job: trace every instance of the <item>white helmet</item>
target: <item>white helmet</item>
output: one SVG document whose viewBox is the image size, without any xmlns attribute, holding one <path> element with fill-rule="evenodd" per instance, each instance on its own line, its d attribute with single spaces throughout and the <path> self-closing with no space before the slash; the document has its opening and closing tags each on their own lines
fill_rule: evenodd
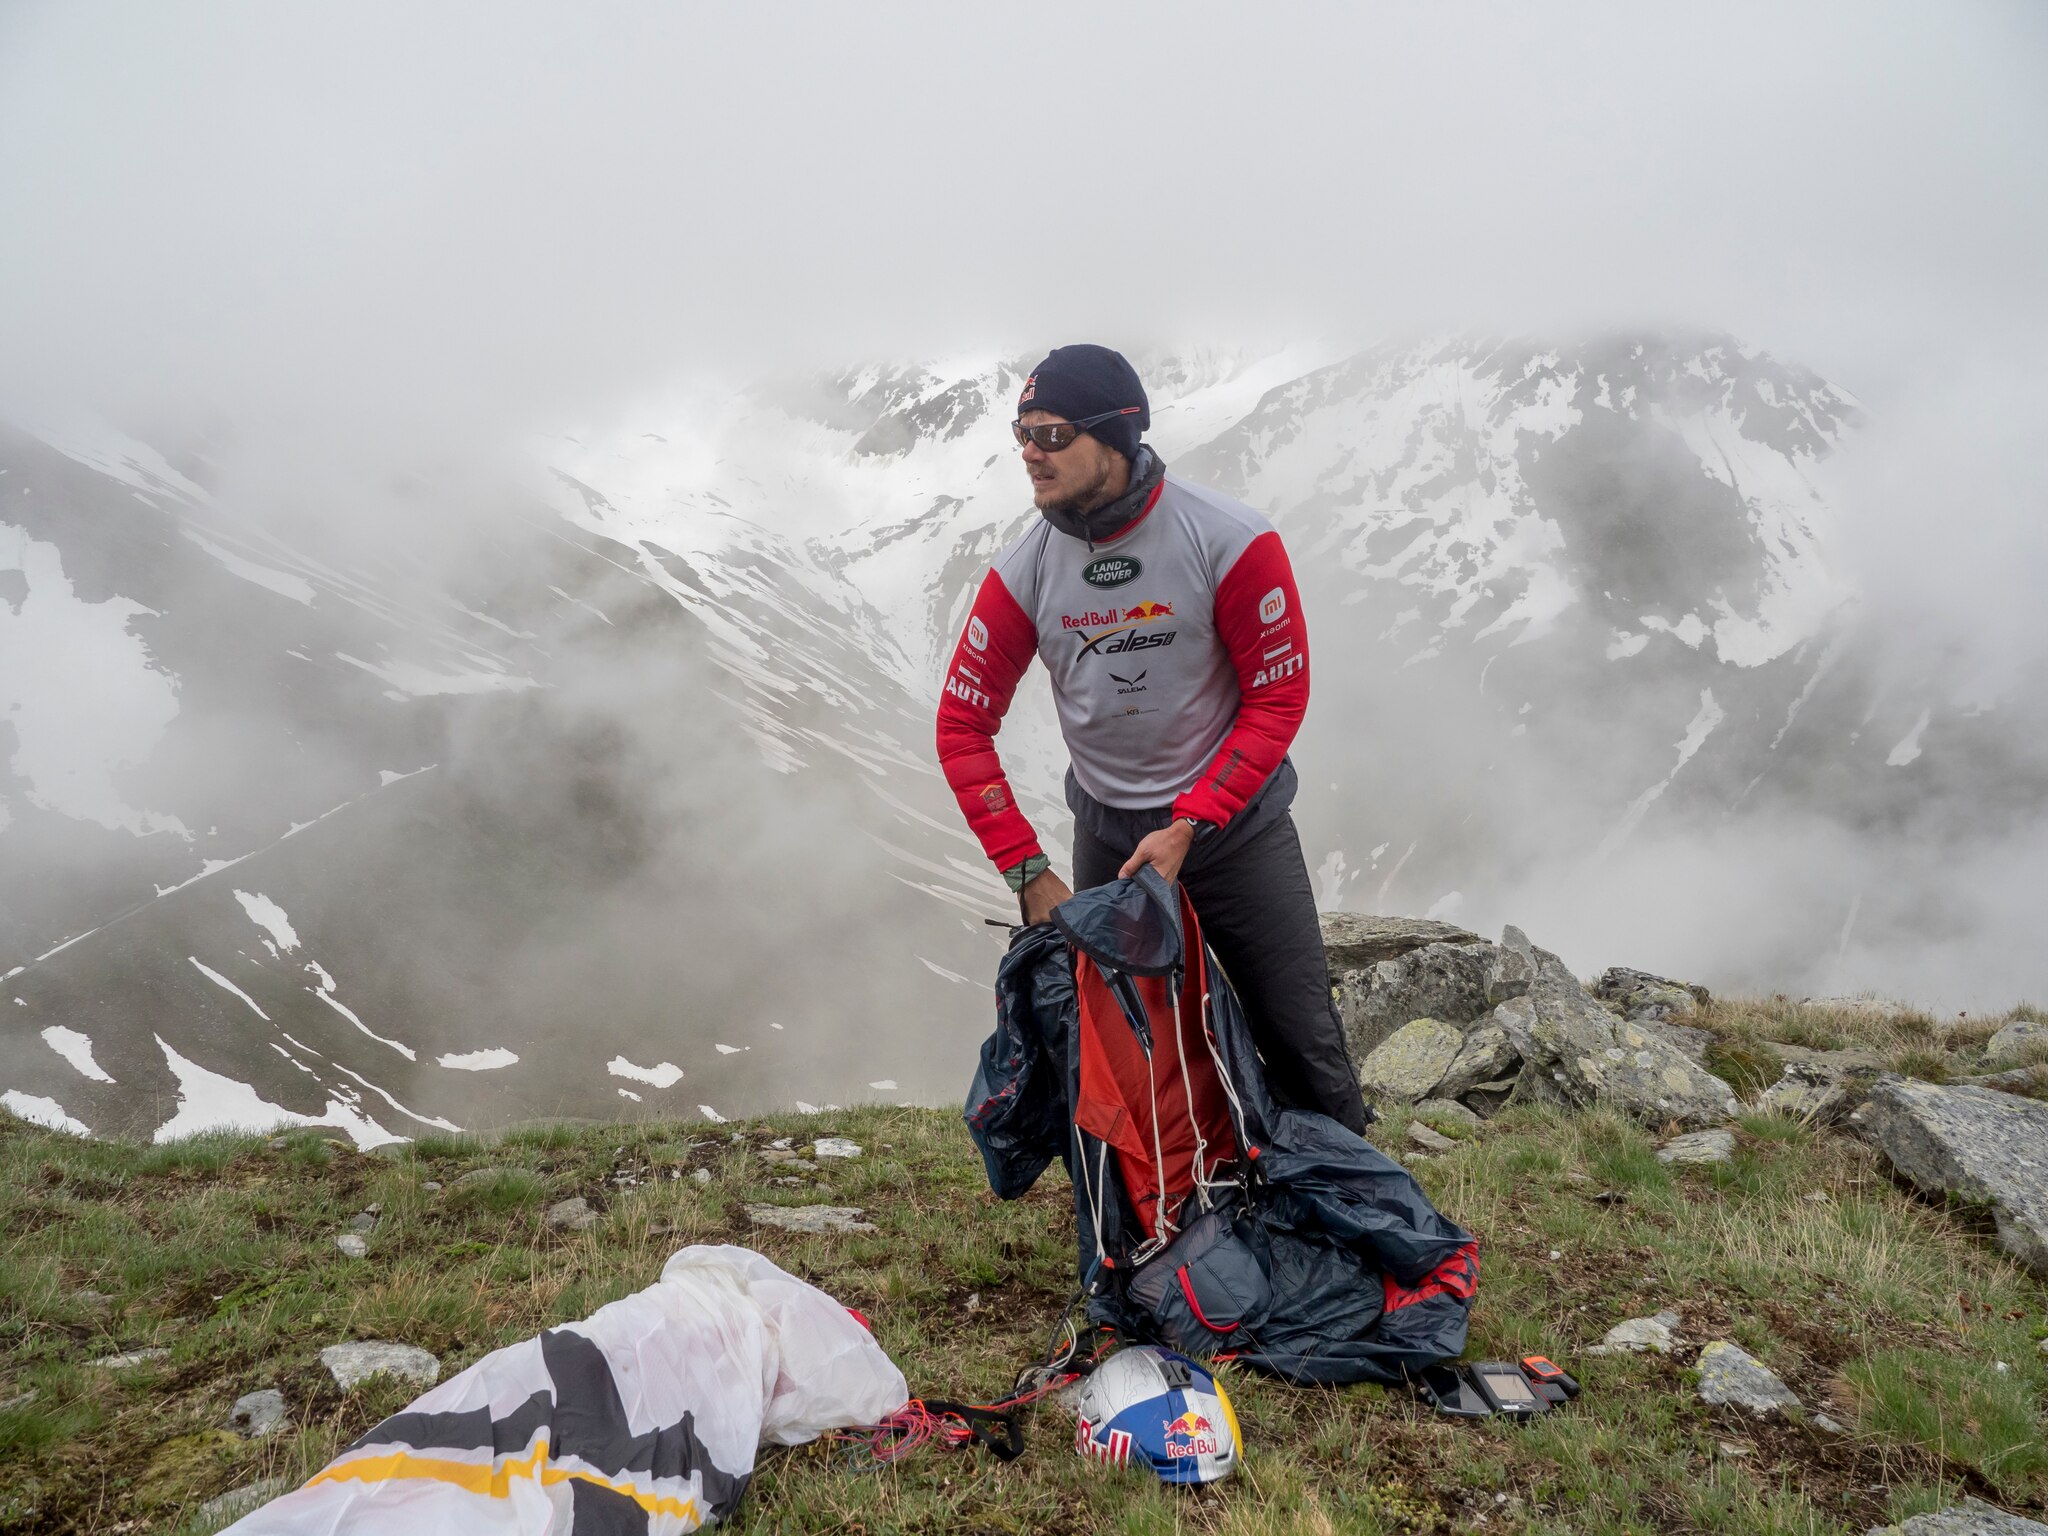
<svg viewBox="0 0 2048 1536">
<path fill-rule="evenodd" d="M 1135 1463 L 1148 1466 L 1164 1481 L 1177 1485 L 1218 1481 L 1234 1472 L 1243 1449 L 1238 1424 L 1224 1389 L 1199 1363 L 1154 1345 L 1122 1349 L 1104 1360 L 1084 1382 L 1079 1398 L 1076 1449 L 1082 1456 L 1119 1465 Z"/>
</svg>

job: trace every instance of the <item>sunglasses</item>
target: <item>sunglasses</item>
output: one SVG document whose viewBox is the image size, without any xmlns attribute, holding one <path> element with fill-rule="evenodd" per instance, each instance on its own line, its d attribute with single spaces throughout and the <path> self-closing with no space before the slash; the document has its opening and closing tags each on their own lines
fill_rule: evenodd
<svg viewBox="0 0 2048 1536">
<path fill-rule="evenodd" d="M 1117 417 L 1139 414 L 1143 407 L 1129 407 L 1102 413 L 1076 421 L 1052 423 L 1026 427 L 1019 421 L 1012 421 L 1013 433 L 1019 446 L 1034 443 L 1046 452 L 1056 452 L 1068 447 L 1088 428 Z"/>
</svg>

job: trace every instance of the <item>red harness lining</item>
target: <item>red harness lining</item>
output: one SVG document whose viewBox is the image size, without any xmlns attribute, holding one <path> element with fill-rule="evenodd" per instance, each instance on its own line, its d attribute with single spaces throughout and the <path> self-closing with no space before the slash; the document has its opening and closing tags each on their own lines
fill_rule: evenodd
<svg viewBox="0 0 2048 1536">
<path fill-rule="evenodd" d="M 1478 1275 L 1477 1243 L 1467 1243 L 1428 1274 L 1418 1286 L 1412 1288 L 1401 1285 L 1389 1275 L 1383 1275 L 1384 1311 L 1391 1312 L 1438 1295 L 1448 1295 L 1467 1301 L 1475 1294 Z"/>
</svg>

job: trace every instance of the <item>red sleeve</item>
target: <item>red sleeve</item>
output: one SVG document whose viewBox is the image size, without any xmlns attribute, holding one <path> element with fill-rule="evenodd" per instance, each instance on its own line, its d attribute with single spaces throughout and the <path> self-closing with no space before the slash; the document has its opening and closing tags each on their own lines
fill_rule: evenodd
<svg viewBox="0 0 2048 1536">
<path fill-rule="evenodd" d="M 1201 778 L 1175 801 L 1174 812 L 1222 825 L 1243 809 L 1280 765 L 1305 715 L 1309 692 L 1307 633 L 1290 564 L 1277 532 L 1267 531 L 1253 541 L 1217 585 L 1214 620 L 1237 673 L 1242 701 L 1236 721 Z"/>
<path fill-rule="evenodd" d="M 995 750 L 994 738 L 1022 676 L 1036 653 L 1036 629 L 995 571 L 987 573 L 950 662 L 937 717 L 937 752 L 941 767 L 972 830 L 997 868 L 1003 871 L 1041 851 L 1035 832 L 1017 806 Z"/>
</svg>

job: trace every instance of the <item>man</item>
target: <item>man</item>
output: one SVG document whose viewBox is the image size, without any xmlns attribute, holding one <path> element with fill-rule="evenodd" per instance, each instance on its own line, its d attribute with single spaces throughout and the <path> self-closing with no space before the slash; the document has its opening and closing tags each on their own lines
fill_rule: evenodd
<svg viewBox="0 0 2048 1536">
<path fill-rule="evenodd" d="M 982 584 L 952 658 L 938 716 L 938 758 L 971 827 L 1035 924 L 1071 895 L 1016 805 L 993 739 L 1031 657 L 1045 660 L 1071 762 L 1065 793 L 1074 817 L 1074 885 L 1086 889 L 1152 865 L 1165 879 L 1184 881 L 1204 931 L 1245 1008 L 1276 1095 L 1362 1132 L 1368 1119 L 1334 1006 L 1309 876 L 1289 809 L 1298 782 L 1286 753 L 1305 713 L 1309 684 L 1307 638 L 1291 568 L 1277 532 L 1249 507 L 1171 476 L 1139 435 L 1151 424 L 1143 384 L 1122 355 L 1097 345 L 1056 348 L 1026 380 L 1013 427 L 1041 518 L 998 556 Z"/>
</svg>

